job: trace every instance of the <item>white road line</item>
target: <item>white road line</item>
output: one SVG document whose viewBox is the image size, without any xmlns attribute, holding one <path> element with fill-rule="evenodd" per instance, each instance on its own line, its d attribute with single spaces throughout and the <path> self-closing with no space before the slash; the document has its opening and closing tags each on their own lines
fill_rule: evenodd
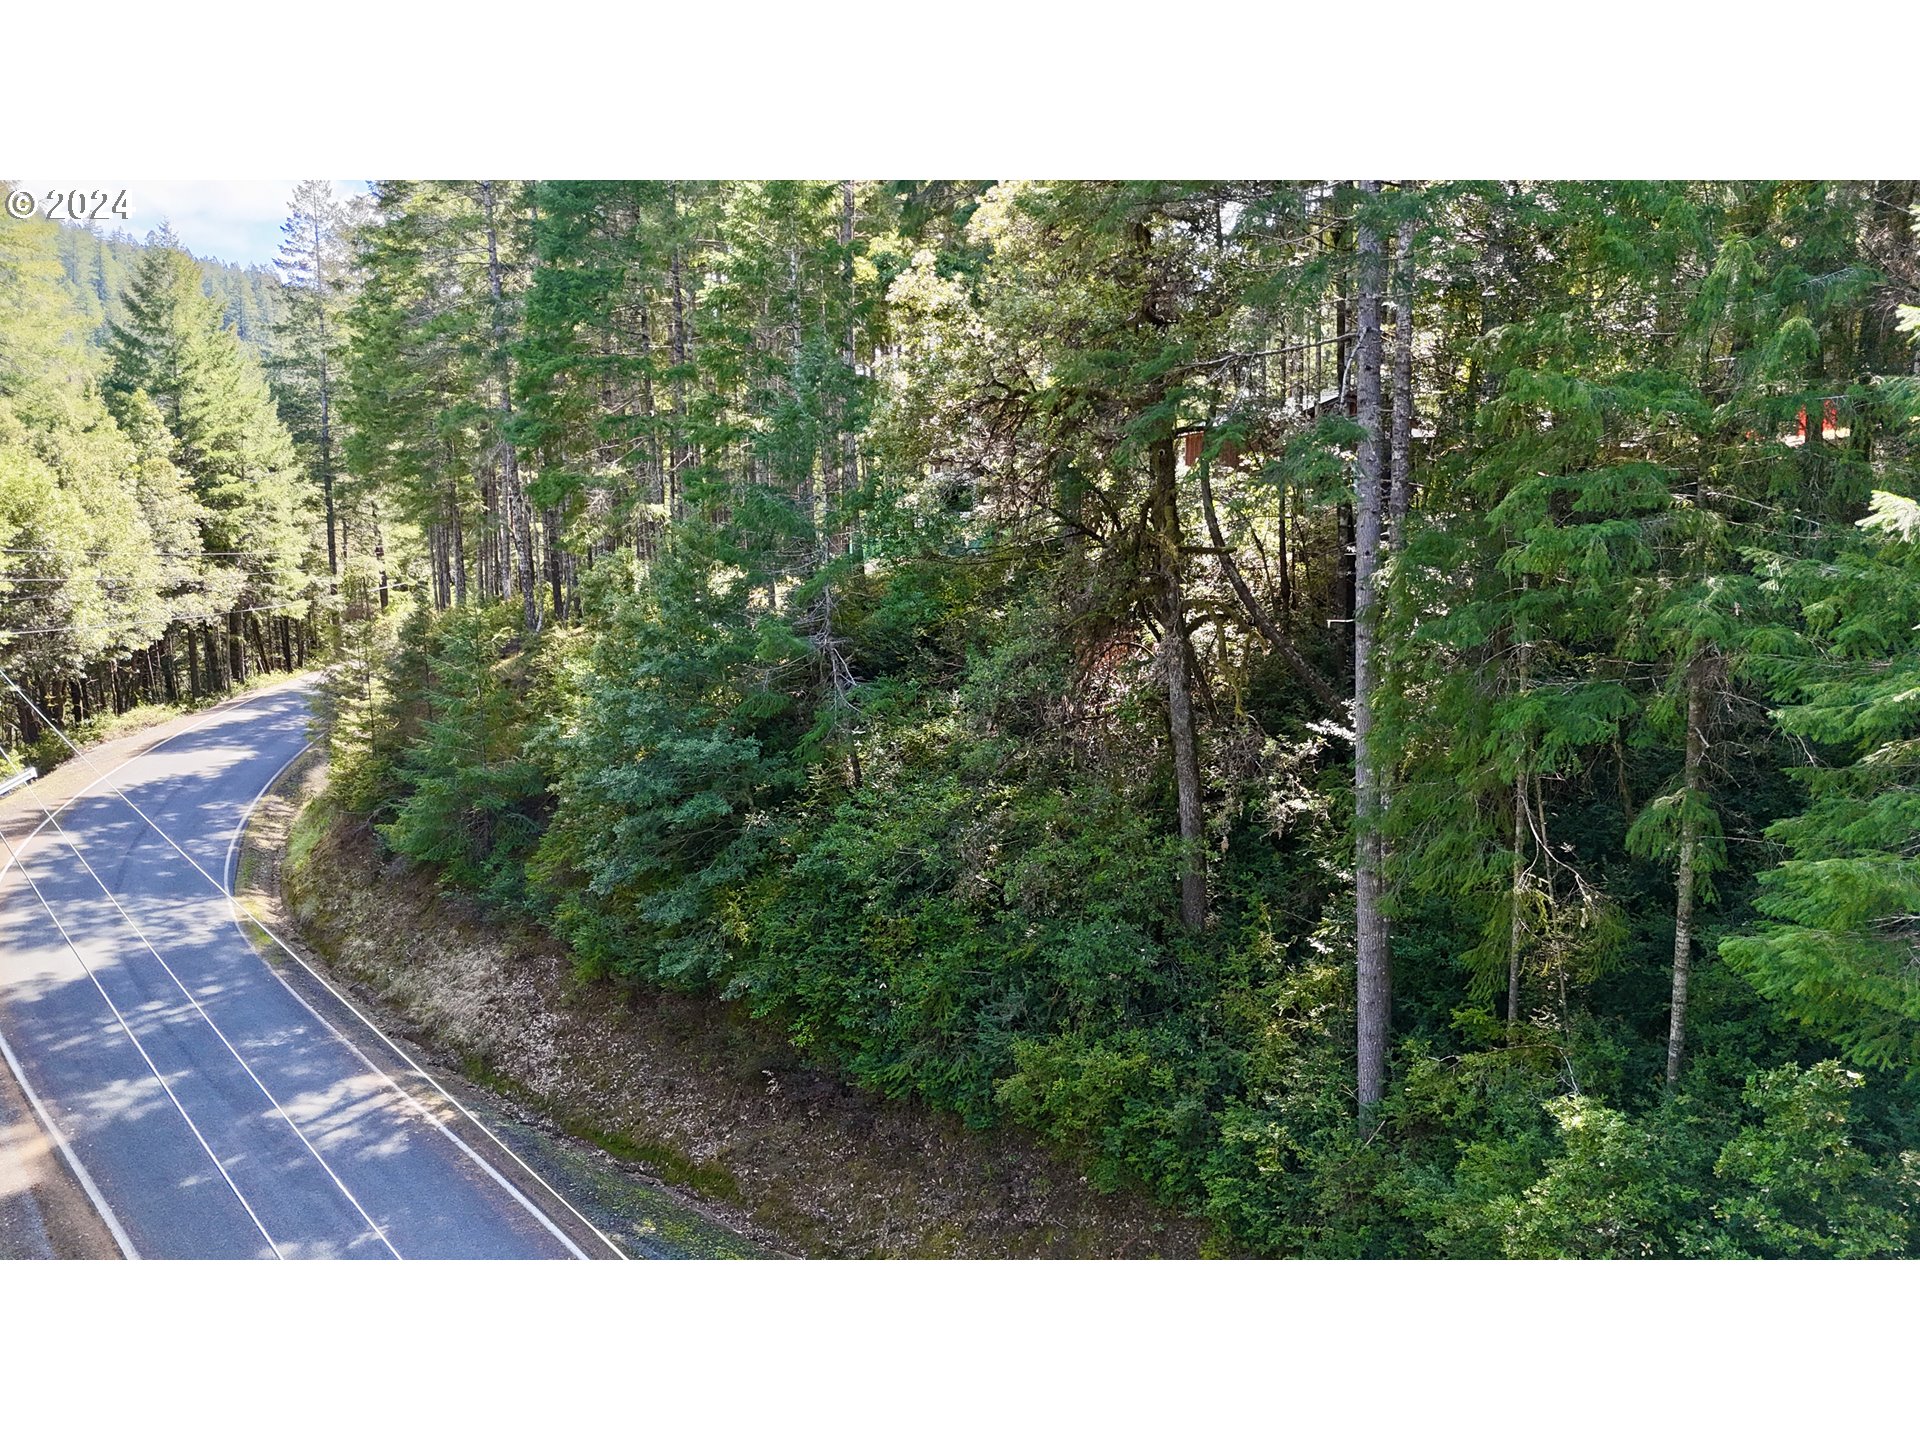
<svg viewBox="0 0 1920 1440">
<path fill-rule="evenodd" d="M 367 1225 L 369 1230 L 396 1260 L 403 1258 L 386 1234 L 307 1137 L 290 1114 L 203 1007 L 194 992 L 183 982 L 86 859 L 78 846 L 49 811 L 48 821 L 75 858 L 181 993 L 271 1105 Z"/>
<path fill-rule="evenodd" d="M 123 1254 L 130 1259 L 142 1258 L 109 1203 L 32 1086 L 18 1058 L 0 1030 L 0 1052 L 40 1120 Z M 109 778 L 159 746 L 223 717 L 228 711 L 262 695 L 277 693 L 279 687 L 216 703 L 198 720 L 142 748 L 102 774 L 90 761 L 98 780 Z M 8 842 L 8 857 L 0 866 L 0 881 L 15 865 L 18 857 Z M 85 796 L 91 784 L 56 806 L 49 818 Z M 22 851 L 46 828 L 48 821 L 44 820 L 20 842 Z M 0 827 L 0 840 L 4 840 L 4 829 Z"/>
<path fill-rule="evenodd" d="M 101 1218 L 124 1257 L 130 1261 L 142 1258 L 90 1173 L 74 1151 L 28 1079 L 17 1057 L 7 1043 L 4 1034 L 0 1034 L 0 1053 L 42 1124 L 54 1141 L 66 1163 Z"/>
<path fill-rule="evenodd" d="M 277 688 L 254 693 L 221 702 L 209 708 L 199 720 L 152 742 L 104 772 L 81 752 L 76 750 L 76 755 L 87 760 L 88 768 L 95 771 L 96 779 L 53 808 L 56 815 L 87 795 L 94 785 L 111 777 L 162 746 L 218 720 L 228 718 L 231 711 L 266 695 L 278 693 Z M 20 843 L 22 853 L 47 826 L 47 820 L 42 820 Z M 0 864 L 0 879 L 14 865 L 12 858 Z M 6 677 L 6 683 L 19 694 L 10 677 Z M 62 739 L 73 749 L 72 742 L 63 735 Z M 278 688 L 292 688 L 289 684 Z"/>
<path fill-rule="evenodd" d="M 363 1025 L 397 1054 L 411 1074 L 426 1082 L 607 1246 L 615 1258 L 630 1259 L 619 1247 L 405 1051 L 272 930 L 248 910 L 245 916 Z M 267 970 L 328 1030 L 467 1155 L 556 1236 L 580 1260 L 588 1257 L 543 1211 L 436 1116 L 319 1011 L 271 965 Z M 260 799 L 311 745 L 292 756 L 251 801 L 229 846 L 227 867 L 231 874 L 234 849 Z M 234 911 L 233 922 L 251 947 L 241 922 L 239 902 L 229 889 L 227 894 Z"/>
<path fill-rule="evenodd" d="M 119 1024 L 194 1136 L 270 1247 L 276 1259 L 285 1258 L 258 1216 L 181 1103 L 126 1019 L 115 1004 L 67 931 L 6 837 L 0 832 L 0 844 L 4 844 L 17 863 L 19 870 L 64 941 L 89 977 Z"/>
<path fill-rule="evenodd" d="M 460 1102 L 269 927 L 250 914 L 248 918 L 338 1002 L 400 1058 L 412 1074 L 427 1083 L 597 1237 L 613 1255 L 623 1260 L 629 1257 L 467 1107 Z M 530 1198 L 451 1129 L 311 1005 L 280 973 L 270 966 L 264 967 L 319 1021 L 373 1072 L 381 1077 L 555 1237 L 576 1258 L 586 1260 L 585 1252 Z M 245 939 L 237 914 L 237 900 L 229 887 L 219 882 L 117 786 L 108 789 L 222 895 L 235 910 L 234 923 Z M 89 768 L 98 768 L 2 669 L 0 676 Z M 262 795 L 308 746 L 304 746 L 262 788 L 248 806 L 229 845 L 226 865 L 230 869 L 238 837 Z M 136 759 L 155 752 L 199 724 L 159 740 Z M 130 760 L 99 776 L 96 784 L 130 764 Z"/>
</svg>

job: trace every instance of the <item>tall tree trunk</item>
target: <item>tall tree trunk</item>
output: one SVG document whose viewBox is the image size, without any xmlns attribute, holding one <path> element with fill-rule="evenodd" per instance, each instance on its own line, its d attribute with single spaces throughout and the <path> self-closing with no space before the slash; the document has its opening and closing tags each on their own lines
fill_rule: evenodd
<svg viewBox="0 0 1920 1440">
<path fill-rule="evenodd" d="M 174 648 L 174 627 L 170 624 L 160 641 L 161 670 L 165 698 L 169 704 L 178 704 L 181 699 Z"/>
<path fill-rule="evenodd" d="M 1385 254 L 1381 236 L 1370 217 L 1363 217 L 1356 236 L 1359 255 L 1357 416 L 1362 433 L 1358 448 L 1355 485 L 1354 730 L 1356 829 L 1356 931 L 1357 1087 L 1359 1106 L 1365 1112 L 1384 1094 L 1391 988 L 1390 960 L 1381 902 L 1380 784 L 1372 742 L 1373 643 L 1376 577 L 1382 529 L 1382 417 L 1381 410 L 1382 326 Z M 1363 181 L 1360 186 L 1367 201 L 1378 195 L 1379 181 Z"/>
<path fill-rule="evenodd" d="M 1355 571 L 1355 550 L 1356 542 L 1354 509 L 1350 499 L 1343 498 L 1336 504 L 1336 543 L 1338 552 L 1335 603 L 1337 620 L 1342 626 L 1351 625 L 1354 618 L 1357 595 L 1357 579 Z"/>
<path fill-rule="evenodd" d="M 325 347 L 323 318 L 319 379 L 321 476 L 327 534 L 329 574 L 337 578 L 339 571 L 339 555 L 336 543 L 336 524 L 330 407 L 330 384 Z"/>
<path fill-rule="evenodd" d="M 378 563 L 379 607 L 383 613 L 389 608 L 390 590 L 389 574 L 384 555 L 384 533 L 381 525 L 379 508 L 377 503 L 372 506 L 372 522 L 374 534 L 374 554 Z"/>
<path fill-rule="evenodd" d="M 846 555 L 852 547 L 851 525 L 845 509 L 857 488 L 857 454 L 851 406 L 851 388 L 855 377 L 856 347 L 854 240 L 856 215 L 855 189 L 853 180 L 843 180 L 840 243 L 842 251 L 842 284 L 846 318 L 841 358 L 847 390 L 839 403 L 839 470 L 830 507 L 833 516 L 829 544 L 832 556 Z"/>
<path fill-rule="evenodd" d="M 1293 610 L 1292 575 L 1293 563 L 1291 549 L 1289 514 L 1292 504 L 1292 486 L 1283 479 L 1279 482 L 1278 537 L 1277 553 L 1282 624 L 1290 624 Z"/>
<path fill-rule="evenodd" d="M 1406 518 L 1410 508 L 1413 411 L 1413 311 L 1416 287 L 1413 256 L 1414 226 L 1412 219 L 1404 219 L 1398 228 L 1395 258 L 1395 327 L 1392 394 L 1391 484 L 1388 527 L 1390 552 L 1398 553 L 1405 542 Z"/>
<path fill-rule="evenodd" d="M 560 529 L 558 511 L 551 507 L 543 510 L 543 538 L 547 576 L 555 619 L 564 619 L 565 611 L 560 547 L 558 541 Z"/>
<path fill-rule="evenodd" d="M 1686 1019 L 1691 962 L 1694 897 L 1699 841 L 1697 807 L 1689 804 L 1683 808 L 1676 877 L 1675 928 L 1666 1083 L 1670 1089 L 1678 1083 L 1685 1052 Z M 1687 678 L 1687 724 L 1683 784 L 1689 802 L 1700 788 L 1704 756 L 1707 715 L 1707 688 L 1704 658 L 1697 657 L 1689 663 Z"/>
<path fill-rule="evenodd" d="M 1153 444 L 1151 458 L 1155 531 L 1160 553 L 1161 625 L 1161 661 L 1167 689 L 1169 725 L 1175 772 L 1179 825 L 1182 843 L 1180 916 L 1185 927 L 1200 930 L 1206 920 L 1207 890 L 1204 815 L 1188 660 L 1180 550 L 1180 532 L 1176 488 L 1175 438 L 1170 434 Z"/>
<path fill-rule="evenodd" d="M 530 505 L 522 487 L 516 451 L 509 432 L 512 418 L 511 357 L 507 347 L 507 330 L 503 296 L 503 266 L 500 260 L 492 180 L 480 181 L 486 232 L 491 321 L 498 394 L 499 428 L 498 447 L 505 500 L 515 553 L 517 581 L 523 600 L 523 627 L 529 633 L 538 632 L 541 616 L 534 580 Z"/>
<path fill-rule="evenodd" d="M 426 530 L 431 598 L 436 611 L 446 609 L 445 544 L 444 524 L 436 520 L 428 523 Z"/>
<path fill-rule="evenodd" d="M 1511 910 L 1507 1018 L 1510 1042 L 1517 1028 L 1520 1014 L 1521 955 L 1526 935 L 1522 899 L 1527 877 L 1525 860 L 1529 835 L 1529 792 L 1530 766 L 1526 757 L 1517 762 L 1512 797 L 1512 876 L 1509 900 Z M 1524 698 L 1529 688 L 1533 647 L 1526 628 L 1525 595 L 1530 589 L 1530 576 L 1521 575 L 1522 602 L 1517 611 L 1512 635 L 1516 657 L 1517 693 Z"/>
<path fill-rule="evenodd" d="M 672 488 L 668 509 L 670 519 L 678 521 L 684 513 L 686 472 L 692 460 L 687 431 L 685 368 L 688 354 L 687 332 L 682 274 L 682 250 L 679 232 L 680 216 L 677 187 L 669 184 L 669 193 L 674 233 L 670 259 L 671 305 L 670 350 L 674 375 L 672 390 L 674 420 L 671 440 Z"/>
<path fill-rule="evenodd" d="M 19 693 L 15 701 L 17 724 L 23 741 L 28 747 L 37 744 L 43 734 L 38 715 L 23 693 Z"/>
<path fill-rule="evenodd" d="M 1522 897 L 1526 879 L 1526 849 L 1527 773 L 1523 769 L 1516 772 L 1513 789 L 1512 843 L 1510 896 L 1509 957 L 1506 1017 L 1510 1042 L 1518 1027 L 1521 998 L 1521 965 L 1525 934 L 1524 911 Z"/>
<path fill-rule="evenodd" d="M 642 411 L 646 421 L 649 468 L 649 485 L 643 492 L 646 504 L 661 506 L 663 514 L 658 517 L 648 511 L 636 529 L 636 556 L 644 562 L 651 563 L 657 554 L 656 530 L 663 527 L 665 515 L 671 511 L 668 505 L 668 485 L 659 434 L 652 371 L 654 355 L 650 317 L 652 304 L 652 295 L 643 293 L 640 308 L 640 338 L 642 361 L 640 375 Z"/>
<path fill-rule="evenodd" d="M 319 408 L 319 475 L 323 498 L 330 576 L 338 579 L 341 548 L 336 543 L 336 511 L 332 449 L 331 414 L 331 381 L 327 329 L 327 283 L 326 250 L 320 213 L 316 210 L 311 215 L 311 246 L 314 311 L 317 324 L 317 385 Z"/>
<path fill-rule="evenodd" d="M 1339 191 L 1335 191 L 1335 206 L 1339 212 L 1327 232 L 1327 244 L 1334 253 L 1335 281 L 1334 387 L 1340 414 L 1358 416 L 1358 398 L 1349 363 L 1352 279 L 1340 256 L 1347 246 L 1348 225 Z M 1352 498 L 1343 497 L 1336 505 L 1336 539 L 1338 551 L 1336 613 L 1341 625 L 1351 626 L 1356 614 L 1357 580 L 1355 571 L 1356 519 Z"/>
<path fill-rule="evenodd" d="M 247 676 L 245 656 L 242 616 L 237 608 L 228 615 L 228 638 L 229 673 L 233 683 L 243 683 Z"/>
<path fill-rule="evenodd" d="M 454 589 L 454 604 L 463 610 L 467 604 L 467 570 L 463 516 L 456 496 L 451 507 L 452 542 L 452 557 L 451 564 Z"/>
</svg>

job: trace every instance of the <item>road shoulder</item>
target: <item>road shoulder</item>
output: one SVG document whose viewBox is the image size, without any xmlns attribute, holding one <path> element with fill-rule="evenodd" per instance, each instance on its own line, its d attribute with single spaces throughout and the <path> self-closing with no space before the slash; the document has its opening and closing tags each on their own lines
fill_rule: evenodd
<svg viewBox="0 0 1920 1440">
<path fill-rule="evenodd" d="M 472 1082 L 459 1059 L 385 999 L 306 943 L 287 908 L 283 887 L 288 842 L 299 810 L 324 786 L 325 767 L 318 749 L 303 752 L 262 794 L 249 815 L 240 845 L 235 895 L 243 929 L 264 961 L 315 1011 L 359 1046 L 365 1057 L 474 1147 L 500 1163 L 587 1250 L 605 1256 L 604 1236 L 631 1258 L 772 1258 L 780 1253 L 769 1235 L 754 1235 L 701 1201 L 557 1128 L 539 1106 L 512 1092 Z M 397 1041 L 413 1064 L 401 1060 L 383 1037 Z M 528 1184 L 522 1162 L 539 1178 Z"/>
<path fill-rule="evenodd" d="M 0 1259 L 118 1259 L 122 1256 L 111 1234 L 34 1113 L 30 1102 L 7 1064 L 0 1061 Z"/>
</svg>

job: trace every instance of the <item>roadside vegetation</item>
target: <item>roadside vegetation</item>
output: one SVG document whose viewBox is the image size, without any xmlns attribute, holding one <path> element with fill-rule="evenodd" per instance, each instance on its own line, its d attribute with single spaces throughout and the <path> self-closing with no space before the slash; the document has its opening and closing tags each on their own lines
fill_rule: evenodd
<svg viewBox="0 0 1920 1440">
<path fill-rule="evenodd" d="M 1915 586 L 1911 186 L 1905 184 L 519 184 L 380 185 L 349 312 L 350 466 L 424 532 L 424 606 L 367 647 L 385 658 L 336 729 L 337 793 L 389 846 L 456 890 L 562 937 L 584 977 L 736 999 L 858 1084 L 1045 1136 L 1097 1179 L 1210 1221 L 1228 1249 L 1274 1255 L 1861 1255 L 1910 1253 L 1919 1133 L 1911 795 Z"/>
<path fill-rule="evenodd" d="M 364 216 L 303 190 L 293 211 L 315 259 L 289 263 L 274 394 L 285 433 L 228 489 L 185 442 L 157 448 L 201 507 L 203 547 L 245 549 L 220 506 L 290 485 L 307 527 L 299 565 L 234 571 L 215 603 L 326 624 L 332 806 L 449 894 L 554 936 L 592 985 L 738 1002 L 811 1060 L 882 1096 L 917 1097 L 976 1128 L 1037 1134 L 1095 1181 L 1205 1222 L 1220 1251 L 1280 1256 L 1892 1257 L 1920 1246 L 1920 860 L 1915 857 L 1920 608 L 1914 182 L 501 182 L 379 182 Z M 152 384 L 118 337 L 100 402 L 135 437 Z M 63 664 L 97 666 L 195 626 L 173 622 Z"/>
</svg>

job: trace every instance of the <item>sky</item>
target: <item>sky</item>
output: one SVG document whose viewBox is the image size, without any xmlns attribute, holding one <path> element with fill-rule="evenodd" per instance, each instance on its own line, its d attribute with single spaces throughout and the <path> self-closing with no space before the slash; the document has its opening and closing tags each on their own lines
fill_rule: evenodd
<svg viewBox="0 0 1920 1440">
<path fill-rule="evenodd" d="M 166 219 L 193 254 L 245 265 L 272 263 L 277 253 L 287 202 L 297 182 L 293 179 L 231 179 L 107 180 L 89 179 L 88 190 L 104 189 L 112 196 L 125 189 L 129 219 L 102 221 L 106 229 L 123 228 L 139 239 Z M 361 193 L 367 189 L 365 181 L 333 181 L 340 193 Z M 37 195 L 56 187 L 23 178 L 21 187 Z"/>
</svg>

